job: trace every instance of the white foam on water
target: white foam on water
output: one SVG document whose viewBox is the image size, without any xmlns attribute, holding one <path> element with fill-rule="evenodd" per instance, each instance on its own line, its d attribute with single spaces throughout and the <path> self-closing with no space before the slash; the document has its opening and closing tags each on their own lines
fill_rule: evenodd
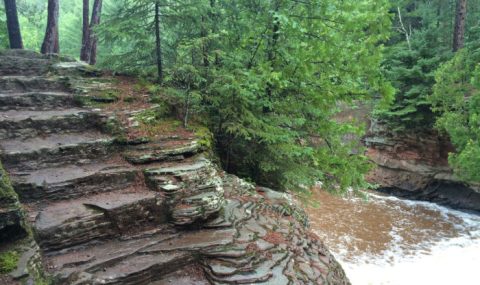
<svg viewBox="0 0 480 285">
<path fill-rule="evenodd" d="M 403 239 L 400 233 L 401 227 L 393 226 L 391 232 L 392 242 L 388 245 L 388 249 L 380 254 L 372 255 L 365 253 L 352 259 L 345 258 L 347 250 L 339 248 L 334 253 L 344 268 L 353 285 L 427 285 L 431 284 L 440 285 L 473 285 L 480 284 L 479 270 L 480 262 L 480 216 L 450 209 L 430 203 L 404 200 L 393 197 L 370 194 L 370 202 L 377 203 L 395 202 L 399 211 L 405 211 L 405 206 L 412 209 L 419 207 L 427 208 L 441 214 L 445 221 L 452 223 L 458 231 L 458 235 L 454 237 L 445 237 L 432 235 L 432 239 L 427 239 L 416 245 L 409 244 L 407 248 L 402 243 Z M 399 220 L 398 224 L 408 223 L 408 221 Z"/>
<path fill-rule="evenodd" d="M 452 240 L 450 241 L 445 241 L 440 244 L 430 248 L 430 253 L 421 253 L 410 257 L 394 255 L 395 259 L 390 263 L 384 261 L 384 258 L 374 257 L 370 257 L 369 262 L 357 260 L 355 263 L 347 262 L 342 262 L 341 257 L 339 259 L 353 285 L 426 285 L 430 284 L 443 285 L 458 285 L 479 284 L 478 267 L 480 264 L 480 241 L 474 242 L 470 242 L 466 240 Z"/>
</svg>

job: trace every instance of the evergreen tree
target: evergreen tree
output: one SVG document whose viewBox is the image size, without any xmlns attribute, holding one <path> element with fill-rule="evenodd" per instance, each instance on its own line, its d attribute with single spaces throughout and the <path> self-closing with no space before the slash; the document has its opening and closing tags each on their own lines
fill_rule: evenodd
<svg viewBox="0 0 480 285">
<path fill-rule="evenodd" d="M 7 26 L 5 25 L 0 25 L 0 49 L 3 48 L 7 48 L 9 47 L 9 43 Z M 6 24 L 6 16 L 4 7 L 0 6 L 0 22 L 5 22 Z"/>
<path fill-rule="evenodd" d="M 155 28 L 156 56 L 157 67 L 158 77 L 158 83 L 162 85 L 163 79 L 163 70 L 162 53 L 161 44 L 160 23 L 160 1 L 156 1 L 155 4 Z"/>
<path fill-rule="evenodd" d="M 102 5 L 102 0 L 94 0 L 93 8 L 92 11 L 92 15 L 90 23 L 89 30 L 87 37 L 87 44 L 86 42 L 87 50 L 88 62 L 93 65 L 97 63 L 97 49 L 98 37 L 95 32 L 96 27 L 100 24 Z"/>
<path fill-rule="evenodd" d="M 9 37 L 10 48 L 15 49 L 23 49 L 23 43 L 21 35 L 20 28 L 17 11 L 16 0 L 4 0 L 6 17 L 7 21 L 7 29 Z"/>
<path fill-rule="evenodd" d="M 327 185 L 345 189 L 350 186 L 358 188 L 364 186 L 363 176 L 369 165 L 364 155 L 352 155 L 353 145 L 341 139 L 348 133 L 360 132 L 361 127 L 350 123 L 339 123 L 334 118 L 340 104 L 350 104 L 357 100 L 368 100 L 374 96 L 391 94 L 391 87 L 385 81 L 379 68 L 382 57 L 382 43 L 387 42 L 390 23 L 387 0 L 354 0 L 336 1 L 318 0 L 298 1 L 276 0 L 267 1 L 159 0 L 105 0 L 101 24 L 93 29 L 99 39 L 99 64 L 104 67 L 153 79 L 163 76 L 165 100 L 176 100 L 182 111 L 185 126 L 189 126 L 189 118 L 200 119 L 209 126 L 214 135 L 219 155 L 226 169 L 251 178 L 262 184 L 282 189 L 307 188 L 320 179 Z M 77 55 L 82 45 L 82 36 L 79 32 L 86 7 L 82 1 L 64 0 L 62 4 L 60 27 L 62 50 L 67 53 Z M 39 17 L 47 17 L 40 6 Z M 28 4 L 24 11 L 34 7 Z M 29 36 L 29 45 L 35 37 Z M 27 21 L 28 28 L 34 24 Z"/>
<path fill-rule="evenodd" d="M 454 58 L 442 65 L 437 72 L 433 95 L 429 98 L 438 117 L 436 124 L 437 128 L 447 133 L 451 139 L 456 149 L 455 153 L 450 154 L 449 161 L 453 167 L 457 176 L 462 179 L 468 181 L 480 182 L 480 64 L 480 41 L 468 43 L 465 48 L 457 53 Z"/>
<path fill-rule="evenodd" d="M 455 52 L 462 48 L 463 48 L 465 40 L 465 24 L 467 12 L 467 0 L 458 0 L 456 5 L 456 9 L 455 24 L 453 36 L 453 51 Z"/>
<path fill-rule="evenodd" d="M 452 57 L 452 39 L 451 35 L 455 34 L 453 23 L 456 17 L 455 3 L 451 1 L 439 0 L 430 1 L 422 0 L 405 1 L 401 0 L 392 0 L 392 12 L 395 13 L 394 32 L 387 46 L 386 58 L 383 65 L 386 76 L 393 84 L 397 91 L 393 104 L 388 108 L 379 109 L 377 114 L 380 119 L 388 123 L 392 130 L 396 131 L 430 129 L 434 127 L 435 117 L 428 98 L 433 92 L 432 88 L 435 83 L 434 75 L 438 67 Z M 478 37 L 474 31 L 478 25 L 478 19 L 479 13 L 478 8 L 473 8 L 467 17 L 461 16 L 465 21 L 466 28 L 465 33 L 467 42 L 475 41 Z M 480 7 L 480 0 L 470 0 L 470 7 Z"/>
<path fill-rule="evenodd" d="M 89 52 L 88 54 L 89 46 L 89 39 L 90 35 L 89 22 L 90 24 L 89 17 L 89 9 L 90 5 L 89 0 L 83 0 L 82 12 L 82 44 L 80 54 L 80 60 L 87 62 L 88 62 L 89 58 Z"/>
<path fill-rule="evenodd" d="M 48 0 L 48 9 L 47 26 L 43 43 L 41 48 L 41 52 L 45 54 L 52 53 L 59 53 L 60 50 L 59 45 L 59 29 L 58 25 L 59 13 L 59 0 Z"/>
</svg>

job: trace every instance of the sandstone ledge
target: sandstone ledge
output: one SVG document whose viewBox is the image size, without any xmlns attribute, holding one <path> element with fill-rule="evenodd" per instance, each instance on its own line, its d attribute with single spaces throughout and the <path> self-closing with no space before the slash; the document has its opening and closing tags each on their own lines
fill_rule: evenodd
<svg viewBox="0 0 480 285">
<path fill-rule="evenodd" d="M 10 175 L 19 198 L 0 200 L 0 210 L 8 223 L 1 224 L 0 231 L 13 225 L 31 225 L 32 229 L 21 245 L 18 267 L 6 279 L 0 275 L 0 281 L 9 280 L 34 284 L 44 273 L 49 276 L 48 284 L 88 285 L 97 284 L 136 284 L 155 285 L 186 282 L 199 284 L 350 284 L 339 264 L 320 240 L 306 228 L 300 212 L 287 196 L 265 188 L 258 188 L 222 171 L 209 159 L 204 147 L 191 131 L 179 128 L 171 134 L 158 127 L 153 134 L 139 129 L 138 114 L 154 109 L 144 96 L 136 96 L 132 105 L 118 105 L 114 99 L 102 100 L 104 92 L 115 88 L 113 78 L 93 78 L 101 73 L 89 66 L 56 56 L 44 56 L 33 52 L 12 50 L 0 52 L 0 103 L 4 103 L 0 109 L 0 157 Z M 94 109 L 85 104 L 87 100 L 103 104 Z M 23 206 L 27 219 L 23 215 L 19 201 Z"/>
<path fill-rule="evenodd" d="M 452 170 L 448 165 L 448 153 L 455 151 L 448 139 L 433 131 L 427 131 L 420 133 L 391 133 L 385 126 L 378 122 L 373 122 L 369 132 L 364 140 L 368 148 L 367 155 L 377 166 L 368 176 L 369 181 L 379 185 L 380 191 L 402 197 L 411 199 L 428 201 L 455 208 L 480 212 L 480 193 L 478 185 L 469 184 L 461 181 L 454 176 Z"/>
</svg>

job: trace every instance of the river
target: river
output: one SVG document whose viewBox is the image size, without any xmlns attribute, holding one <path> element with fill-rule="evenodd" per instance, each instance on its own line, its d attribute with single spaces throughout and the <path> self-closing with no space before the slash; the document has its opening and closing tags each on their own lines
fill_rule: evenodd
<svg viewBox="0 0 480 285">
<path fill-rule="evenodd" d="M 343 198 L 319 191 L 313 195 L 320 205 L 308 208 L 312 229 L 322 238 L 344 268 L 353 285 L 376 285 L 385 284 L 406 285 L 427 284 L 444 285 L 459 285 L 480 284 L 478 272 L 480 263 L 480 216 L 450 209 L 427 202 L 410 201 L 374 193 L 367 193 L 369 199 L 353 198 Z"/>
</svg>

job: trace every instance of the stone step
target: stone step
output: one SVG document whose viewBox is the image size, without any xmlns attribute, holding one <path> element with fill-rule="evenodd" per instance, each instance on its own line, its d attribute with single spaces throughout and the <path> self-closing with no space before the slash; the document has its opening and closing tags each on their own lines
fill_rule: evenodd
<svg viewBox="0 0 480 285">
<path fill-rule="evenodd" d="M 70 132 L 75 132 L 84 131 L 92 129 L 99 129 L 103 126 L 104 118 L 100 113 L 80 108 L 72 108 L 68 109 L 43 111 L 35 111 L 25 110 L 19 111 L 13 110 L 0 112 L 0 139 L 21 138 L 29 138 L 37 136 L 44 136 L 50 134 L 56 134 Z"/>
<path fill-rule="evenodd" d="M 95 240 L 100 240 L 122 235 L 133 230 L 138 231 L 150 226 L 167 222 L 162 203 L 162 199 L 155 193 L 141 187 L 137 187 L 118 191 L 98 194 L 74 200 L 67 200 L 40 206 L 38 210 L 30 211 L 30 215 L 35 216 L 34 228 L 37 241 L 41 248 L 46 252 L 68 248 Z"/>
<path fill-rule="evenodd" d="M 22 57 L 14 55 L 0 55 L 0 76 L 9 75 L 25 75 L 23 76 L 32 75 L 43 75 L 47 74 L 50 70 L 50 61 L 48 58 L 44 58 Z"/>
<path fill-rule="evenodd" d="M 123 189 L 136 184 L 139 173 L 137 169 L 121 163 L 104 161 L 91 161 L 87 164 L 77 164 L 63 165 L 30 171 L 20 170 L 14 171 L 10 171 L 13 185 L 21 200 L 26 202 L 53 200 L 62 200 L 74 198 L 94 193 L 106 192 Z"/>
<path fill-rule="evenodd" d="M 66 252 L 51 253 L 46 259 L 49 269 L 60 280 L 60 284 L 149 284 L 157 280 L 161 280 L 166 274 L 174 272 L 198 261 L 199 251 L 214 247 L 224 248 L 232 242 L 234 233 L 233 229 L 217 231 L 202 231 L 180 232 L 166 229 L 162 232 L 133 239 L 115 240 L 100 244 L 89 246 Z"/>
<path fill-rule="evenodd" d="M 78 61 L 71 57 L 53 54 L 48 54 L 46 55 L 35 52 L 24 50 L 18 50 L 8 49 L 0 51 L 0 76 L 5 75 L 39 76 L 48 74 L 65 75 L 72 75 L 77 77 L 86 76 L 97 76 L 102 73 L 100 71 L 84 62 Z"/>
<path fill-rule="evenodd" d="M 163 242 L 157 243 L 139 250 L 139 253 L 145 253 L 143 254 L 165 252 L 181 250 L 186 250 L 191 251 L 198 250 L 203 250 L 215 247 L 223 248 L 233 242 L 236 230 L 231 228 L 218 230 L 204 230 L 182 231 L 175 237 L 174 242 Z"/>
<path fill-rule="evenodd" d="M 77 278 L 75 272 L 86 272 L 93 273 L 100 271 L 109 266 L 113 266 L 126 259 L 132 256 L 136 256 L 141 249 L 165 241 L 171 243 L 178 236 L 173 229 L 164 228 L 163 232 L 152 235 L 142 235 L 138 238 L 134 239 L 123 239 L 119 238 L 101 242 L 97 244 L 88 244 L 84 246 L 79 246 L 70 250 L 66 250 L 55 252 L 51 252 L 45 256 L 45 262 L 49 265 L 47 269 L 61 280 L 70 280 L 73 284 L 73 279 Z M 62 284 L 71 284 L 66 282 L 61 283 Z"/>
<path fill-rule="evenodd" d="M 63 92 L 68 90 L 68 78 L 61 77 L 59 78 L 53 78 L 37 76 L 22 76 L 0 76 L 0 89 L 2 93 L 16 93 L 23 92 L 46 91 L 51 91 L 49 92 L 58 91 Z"/>
<path fill-rule="evenodd" d="M 179 270 L 164 276 L 159 280 L 147 284 L 150 285 L 173 285 L 171 284 L 180 285 L 211 285 L 211 283 L 207 280 L 201 267 L 197 265 L 189 265 Z"/>
<path fill-rule="evenodd" d="M 137 164 L 145 164 L 157 162 L 182 160 L 201 152 L 201 147 L 197 141 L 187 140 L 168 140 L 164 141 L 153 142 L 132 146 L 129 150 L 124 153 L 125 157 L 130 163 Z"/>
<path fill-rule="evenodd" d="M 36 92 L 14 93 L 0 94 L 0 110 L 21 110 L 25 109 L 36 110 L 40 110 L 57 109 L 62 107 L 75 106 L 80 106 L 72 94 L 64 92 L 42 92 L 38 91 Z"/>
<path fill-rule="evenodd" d="M 0 50 L 0 56 L 13 56 L 25 58 L 40 59 L 46 59 L 50 57 L 50 55 L 45 55 L 35 51 L 24 49 L 4 49 Z"/>
<path fill-rule="evenodd" d="M 106 135 L 96 132 L 88 132 L 86 133 L 78 133 L 54 134 L 43 137 L 36 137 L 23 140 L 14 139 L 0 140 L 0 158 L 7 169 L 12 170 L 23 170 L 22 171 L 56 166 L 71 162 L 88 159 L 97 159 L 109 155 L 114 148 L 114 139 Z"/>
<path fill-rule="evenodd" d="M 192 255 L 187 252 L 171 252 L 173 253 L 168 253 L 141 255 L 131 257 L 121 262 L 114 266 L 106 268 L 100 272 L 93 274 L 93 283 L 84 283 L 87 284 L 120 284 L 128 285 L 147 284 L 154 280 L 158 279 L 169 273 L 176 271 L 176 270 L 193 262 L 194 258 Z"/>
</svg>

